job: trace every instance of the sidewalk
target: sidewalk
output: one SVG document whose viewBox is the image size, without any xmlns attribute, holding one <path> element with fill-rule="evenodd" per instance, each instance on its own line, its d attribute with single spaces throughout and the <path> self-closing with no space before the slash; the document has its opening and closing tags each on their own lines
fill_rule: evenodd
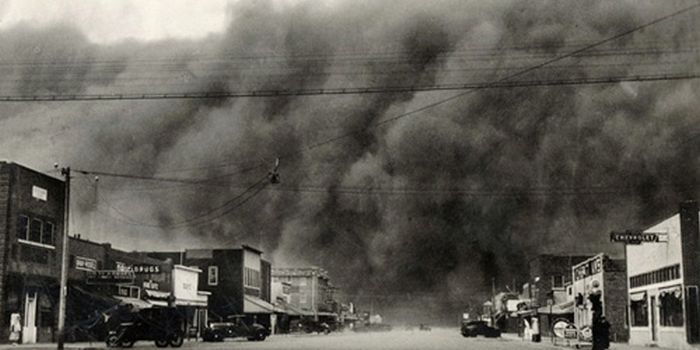
<svg viewBox="0 0 700 350">
<path fill-rule="evenodd" d="M 632 345 L 625 343 L 610 343 L 610 350 L 647 350 L 651 349 L 666 350 L 671 350 L 673 349 L 658 347 L 649 347 L 637 345 Z M 570 346 L 567 346 L 563 344 L 552 344 L 549 338 L 543 338 L 539 344 L 542 348 L 547 349 L 569 349 L 567 348 L 575 349 L 574 345 Z M 509 333 L 502 334 L 502 338 L 509 341 L 523 342 L 522 338 L 520 338 L 517 334 Z M 581 346 L 580 349 L 591 349 L 590 344 L 586 346 Z"/>
<path fill-rule="evenodd" d="M 57 343 L 38 343 L 36 344 L 20 344 L 16 345 L 8 344 L 0 344 L 0 350 L 13 349 L 57 349 Z M 79 350 L 106 349 L 106 344 L 104 343 L 92 342 L 94 343 L 68 343 L 64 344 L 64 349 Z"/>
</svg>

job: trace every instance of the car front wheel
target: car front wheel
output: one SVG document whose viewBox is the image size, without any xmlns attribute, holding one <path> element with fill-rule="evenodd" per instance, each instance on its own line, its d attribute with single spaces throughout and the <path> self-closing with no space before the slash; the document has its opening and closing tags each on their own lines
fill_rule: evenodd
<svg viewBox="0 0 700 350">
<path fill-rule="evenodd" d="M 171 335 L 169 341 L 169 345 L 173 347 L 180 347 L 183 345 L 184 339 L 183 335 L 182 334 L 178 332 Z"/>
<path fill-rule="evenodd" d="M 155 340 L 155 343 L 156 347 L 163 348 L 168 346 L 169 342 L 167 338 L 163 338 Z"/>
</svg>

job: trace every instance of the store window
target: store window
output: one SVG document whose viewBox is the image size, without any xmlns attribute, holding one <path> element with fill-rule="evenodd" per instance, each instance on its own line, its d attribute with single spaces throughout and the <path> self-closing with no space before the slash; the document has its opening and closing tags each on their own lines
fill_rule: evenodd
<svg viewBox="0 0 700 350">
<path fill-rule="evenodd" d="M 218 284 L 218 267 L 216 266 L 209 266 L 208 269 L 208 285 L 213 286 L 219 285 Z"/>
<path fill-rule="evenodd" d="M 661 291 L 659 295 L 660 325 L 668 327 L 682 327 L 684 323 L 683 320 L 683 303 L 682 292 L 679 286 L 675 288 Z"/>
<path fill-rule="evenodd" d="M 633 326 L 641 327 L 648 326 L 648 310 L 647 297 L 646 293 L 640 293 L 636 294 L 630 294 L 630 302 L 631 324 Z"/>
</svg>

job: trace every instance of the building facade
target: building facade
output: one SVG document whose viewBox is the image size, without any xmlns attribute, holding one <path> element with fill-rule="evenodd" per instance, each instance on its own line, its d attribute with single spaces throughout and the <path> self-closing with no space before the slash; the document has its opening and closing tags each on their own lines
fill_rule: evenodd
<svg viewBox="0 0 700 350">
<path fill-rule="evenodd" d="M 273 281 L 278 283 L 287 282 L 290 286 L 289 299 L 288 303 L 292 309 L 297 309 L 301 311 L 302 316 L 312 316 L 317 320 L 320 318 L 333 318 L 337 317 L 337 304 L 335 301 L 335 295 L 336 288 L 331 284 L 327 273 L 324 269 L 316 267 L 294 268 L 276 268 L 272 270 Z"/>
<path fill-rule="evenodd" d="M 64 202 L 64 182 L 14 163 L 0 162 L 0 341 L 8 341 L 10 323 L 12 319 L 21 321 L 22 342 L 29 343 L 52 341 L 55 336 L 58 308 L 58 290 L 62 244 L 60 237 L 63 230 Z"/>
<path fill-rule="evenodd" d="M 574 315 L 574 323 L 583 334 L 584 338 L 590 338 L 592 334 L 593 312 L 598 302 L 602 313 L 610 324 L 610 341 L 625 342 L 629 339 L 629 331 L 626 320 L 626 298 L 627 292 L 625 259 L 612 259 L 604 254 L 598 254 L 574 266 L 572 270 L 572 292 L 575 300 Z"/>
<path fill-rule="evenodd" d="M 698 292 L 698 284 L 700 280 L 699 222 L 698 205 L 695 201 L 681 203 L 678 213 L 654 225 L 643 231 L 650 239 L 626 246 L 629 292 L 628 297 L 630 332 L 630 344 L 651 345 L 673 348 L 691 348 L 700 342 L 700 330 Z"/>
<path fill-rule="evenodd" d="M 201 289 L 209 293 L 208 304 L 208 318 L 224 321 L 230 320 L 234 317 L 244 317 L 247 323 L 257 322 L 267 327 L 271 326 L 271 317 L 274 313 L 274 306 L 270 303 L 271 293 L 271 264 L 263 259 L 261 250 L 245 245 L 237 249 L 192 249 L 181 252 L 151 252 L 146 254 L 159 259 L 169 259 L 183 265 L 199 269 L 204 272 L 200 275 L 199 284 Z"/>
</svg>

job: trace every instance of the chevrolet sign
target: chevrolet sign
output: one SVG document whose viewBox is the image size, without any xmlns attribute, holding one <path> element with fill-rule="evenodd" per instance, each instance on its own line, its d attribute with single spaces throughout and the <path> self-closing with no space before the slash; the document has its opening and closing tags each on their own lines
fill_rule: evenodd
<svg viewBox="0 0 700 350">
<path fill-rule="evenodd" d="M 649 232 L 635 231 L 630 230 L 623 232 L 610 232 L 610 238 L 611 242 L 621 242 L 627 244 L 631 244 L 638 245 L 642 243 L 650 243 L 667 242 L 668 238 L 667 233 L 663 232 Z"/>
</svg>

